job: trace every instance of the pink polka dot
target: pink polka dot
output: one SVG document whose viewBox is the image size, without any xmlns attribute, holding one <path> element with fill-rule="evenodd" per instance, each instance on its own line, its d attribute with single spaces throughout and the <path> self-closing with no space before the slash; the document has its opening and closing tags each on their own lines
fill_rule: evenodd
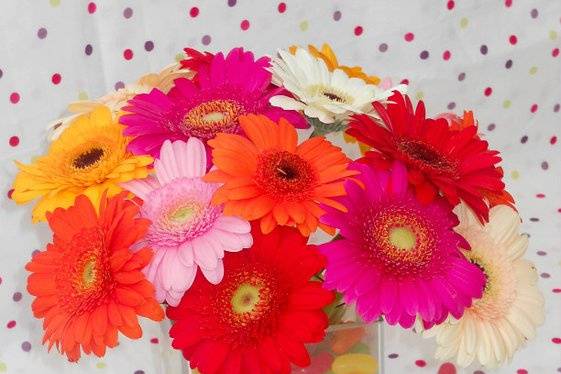
<svg viewBox="0 0 561 374">
<path fill-rule="evenodd" d="M 552 289 L 552 292 L 555 293 L 561 293 L 561 288 L 556 288 Z"/>
<path fill-rule="evenodd" d="M 363 27 L 361 26 L 356 26 L 354 29 L 354 35 L 356 36 L 360 36 L 363 32 Z"/>
<path fill-rule="evenodd" d="M 536 198 L 542 199 L 545 198 L 546 195 L 542 193 L 538 193 L 537 195 L 536 193 Z"/>
<path fill-rule="evenodd" d="M 533 104 L 530 109 L 531 113 L 535 113 L 538 109 L 538 105 L 537 104 Z"/>
<path fill-rule="evenodd" d="M 193 18 L 197 17 L 199 14 L 199 8 L 197 7 L 192 7 L 189 12 L 190 16 Z"/>
<path fill-rule="evenodd" d="M 560 49 L 558 48 L 554 48 L 551 53 L 552 57 L 555 57 L 559 56 L 560 52 Z"/>
<path fill-rule="evenodd" d="M 8 189 L 7 195 L 8 199 L 12 199 L 12 194 L 13 196 L 14 189 L 10 189 L 9 191 Z M 1 283 L 1 277 L 0 279 L 0 285 Z"/>
<path fill-rule="evenodd" d="M 286 11 L 286 7 L 287 8 L 285 3 L 284 2 L 280 2 L 282 3 L 279 3 L 277 9 L 279 13 L 284 13 Z"/>
<path fill-rule="evenodd" d="M 9 139 L 9 145 L 13 147 L 17 146 L 19 144 L 20 140 L 18 136 L 11 136 Z"/>
<path fill-rule="evenodd" d="M 16 321 L 12 320 L 8 322 L 6 326 L 9 329 L 11 329 L 16 326 Z"/>
<path fill-rule="evenodd" d="M 56 73 L 52 75 L 51 80 L 54 85 L 58 85 L 61 81 L 62 78 L 60 74 L 58 73 Z"/>
<path fill-rule="evenodd" d="M 552 145 L 556 144 L 557 140 L 557 136 L 552 136 L 550 139 L 550 144 Z"/>
<path fill-rule="evenodd" d="M 410 42 L 414 40 L 414 34 L 410 32 L 409 32 L 404 35 L 404 37 L 405 41 Z"/>
<path fill-rule="evenodd" d="M 518 369 L 516 373 L 519 374 L 528 374 L 528 371 L 525 369 Z"/>
<path fill-rule="evenodd" d="M 130 49 L 125 49 L 123 53 L 123 58 L 124 56 L 125 60 L 131 60 L 133 57 L 133 51 Z"/>
<path fill-rule="evenodd" d="M 408 85 L 409 84 L 409 80 L 405 78 L 406 79 L 402 79 L 400 82 L 400 84 Z"/>
<path fill-rule="evenodd" d="M 91 14 L 95 13 L 97 8 L 96 4 L 94 2 L 90 2 L 87 7 L 88 12 Z"/>
<path fill-rule="evenodd" d="M 512 0 L 505 0 L 505 6 L 507 7 L 511 7 L 512 5 Z"/>
<path fill-rule="evenodd" d="M 445 51 L 444 51 L 442 56 L 443 60 L 448 61 L 451 57 L 451 52 L 447 50 Z"/>
<path fill-rule="evenodd" d="M 155 337 L 153 338 L 151 338 L 150 341 L 152 344 L 157 344 L 159 343 L 159 339 Z"/>
<path fill-rule="evenodd" d="M 415 361 L 415 365 L 419 367 L 425 367 L 427 365 L 425 361 L 421 359 Z"/>
<path fill-rule="evenodd" d="M 561 344 L 561 338 L 557 337 L 555 337 L 550 340 L 555 344 Z"/>
<path fill-rule="evenodd" d="M 447 363 L 443 363 L 439 368 L 437 374 L 456 374 L 457 372 L 455 365 L 449 362 L 445 362 Z"/>
<path fill-rule="evenodd" d="M 447 3 L 447 8 L 448 10 L 452 10 L 454 8 L 455 4 L 456 3 L 452 0 L 449 0 Z"/>
<path fill-rule="evenodd" d="M 490 87 L 486 87 L 484 91 L 484 95 L 486 96 L 490 96 L 492 93 L 492 88 Z"/>
<path fill-rule="evenodd" d="M 511 35 L 509 38 L 509 43 L 513 45 L 515 45 L 517 43 L 517 39 L 516 35 Z"/>
<path fill-rule="evenodd" d="M 11 103 L 16 104 L 20 101 L 20 97 L 19 93 L 15 92 L 14 92 L 12 93 L 11 93 L 9 98 Z"/>
<path fill-rule="evenodd" d="M 240 24 L 240 28 L 244 31 L 248 30 L 250 26 L 250 22 L 246 19 L 244 19 Z"/>
</svg>

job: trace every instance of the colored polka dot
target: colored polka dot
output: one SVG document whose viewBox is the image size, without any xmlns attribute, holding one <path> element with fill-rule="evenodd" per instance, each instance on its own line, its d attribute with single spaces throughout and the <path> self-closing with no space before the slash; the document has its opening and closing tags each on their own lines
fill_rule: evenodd
<svg viewBox="0 0 561 374">
<path fill-rule="evenodd" d="M 492 93 L 492 88 L 490 87 L 486 87 L 484 91 L 484 95 L 486 96 L 490 96 Z"/>
<path fill-rule="evenodd" d="M 449 0 L 447 3 L 447 8 L 448 10 L 452 10 L 454 8 L 455 4 L 456 3 L 452 0 Z"/>
<path fill-rule="evenodd" d="M 536 252 L 539 256 L 544 256 L 548 254 L 544 251 L 541 250 Z"/>
<path fill-rule="evenodd" d="M 505 0 L 505 2 L 504 2 L 506 7 L 511 7 L 512 3 L 512 0 Z"/>
<path fill-rule="evenodd" d="M 250 25 L 249 21 L 245 19 L 240 23 L 240 28 L 244 31 L 249 29 Z"/>
<path fill-rule="evenodd" d="M 540 276 L 541 277 L 545 279 L 551 278 L 549 277 L 552 276 L 548 273 L 541 273 Z"/>
<path fill-rule="evenodd" d="M 56 7 L 60 5 L 60 0 L 50 0 L 50 5 L 54 7 Z"/>
<path fill-rule="evenodd" d="M 416 99 L 418 100 L 422 100 L 424 97 L 424 93 L 421 91 L 417 91 L 415 95 Z"/>
<path fill-rule="evenodd" d="M 192 7 L 189 12 L 189 15 L 193 18 L 197 17 L 199 14 L 199 8 L 197 7 Z"/>
<path fill-rule="evenodd" d="M 120 89 L 123 89 L 125 86 L 124 82 L 120 81 L 119 81 L 115 83 L 114 88 L 116 91 Z"/>
<path fill-rule="evenodd" d="M 531 75 L 535 75 L 537 73 L 538 69 L 536 66 L 532 66 L 529 70 L 529 74 Z"/>
<path fill-rule="evenodd" d="M 93 48 L 91 44 L 87 44 L 85 47 L 84 52 L 87 56 L 90 56 L 93 52 Z"/>
<path fill-rule="evenodd" d="M 409 80 L 407 79 L 402 79 L 400 82 L 400 84 L 408 85 L 409 84 Z"/>
<path fill-rule="evenodd" d="M 465 80 L 466 74 L 463 72 L 459 74 L 457 79 L 459 80 L 457 81 L 461 81 Z"/>
<path fill-rule="evenodd" d="M 484 372 L 480 370 L 477 370 L 472 373 L 474 374 L 486 374 Z"/>
<path fill-rule="evenodd" d="M 425 50 L 420 53 L 419 57 L 424 60 L 429 58 L 429 52 Z"/>
<path fill-rule="evenodd" d="M 552 292 L 555 293 L 561 293 L 561 288 L 556 288 L 552 289 Z"/>
<path fill-rule="evenodd" d="M 516 180 L 519 179 L 520 175 L 518 171 L 517 170 L 513 170 L 511 173 L 511 175 L 512 179 Z"/>
<path fill-rule="evenodd" d="M 541 168 L 544 170 L 547 170 L 549 167 L 549 165 L 547 161 L 543 161 L 541 164 Z"/>
<path fill-rule="evenodd" d="M 98 362 L 97 364 L 96 362 L 96 367 L 99 369 L 104 369 L 107 365 L 103 362 Z"/>
<path fill-rule="evenodd" d="M 447 108 L 448 110 L 452 110 L 456 107 L 456 103 L 454 102 L 450 102 L 449 104 L 448 102 Z"/>
<path fill-rule="evenodd" d="M 7 195 L 8 199 L 11 199 L 12 197 L 12 195 L 14 191 L 14 189 L 10 189 L 9 191 L 8 189 Z M 0 276 L 0 284 L 2 283 L 2 279 Z"/>
<path fill-rule="evenodd" d="M 88 13 L 92 14 L 96 12 L 97 8 L 96 4 L 94 2 L 90 2 L 87 7 Z"/>
<path fill-rule="evenodd" d="M 506 61 L 505 66 L 506 69 L 510 69 L 512 67 L 513 63 L 513 61 L 509 59 L 509 60 Z"/>
<path fill-rule="evenodd" d="M 363 27 L 361 26 L 356 26 L 354 29 L 354 34 L 355 36 L 359 36 L 362 35 L 363 31 Z"/>
<path fill-rule="evenodd" d="M 511 101 L 509 100 L 505 100 L 503 103 L 503 108 L 507 109 L 510 108 L 511 104 Z"/>
<path fill-rule="evenodd" d="M 20 140 L 18 136 L 11 136 L 9 139 L 9 145 L 13 147 L 15 147 L 19 144 Z"/>
<path fill-rule="evenodd" d="M 530 13 L 531 17 L 535 19 L 536 18 L 537 18 L 539 14 L 538 10 L 534 8 L 535 9 L 532 9 Z"/>
<path fill-rule="evenodd" d="M 20 100 L 21 98 L 19 94 L 20 93 L 14 92 L 12 93 L 11 93 L 9 98 L 11 103 L 13 104 L 17 104 Z"/>
<path fill-rule="evenodd" d="M 123 53 L 123 56 L 125 60 L 130 60 L 132 59 L 134 54 L 132 50 L 130 49 L 125 49 Z"/>
<path fill-rule="evenodd" d="M 55 85 L 61 84 L 60 83 L 62 79 L 61 75 L 58 73 L 54 73 L 51 78 L 51 82 Z"/>
<path fill-rule="evenodd" d="M 529 136 L 525 135 L 521 137 L 520 141 L 523 145 L 524 144 L 528 141 L 528 137 Z"/>
<path fill-rule="evenodd" d="M 463 17 L 460 21 L 460 26 L 462 29 L 467 27 L 469 22 L 467 18 Z"/>
<path fill-rule="evenodd" d="M 159 343 L 159 339 L 155 337 L 153 338 L 151 338 L 150 341 L 152 344 L 157 344 Z"/>
<path fill-rule="evenodd" d="M 552 136 L 550 139 L 550 144 L 552 145 L 556 144 L 557 140 L 558 140 L 557 136 Z"/>
<path fill-rule="evenodd" d="M 488 125 L 487 128 L 488 131 L 493 131 L 496 127 L 497 126 L 493 123 L 492 123 Z"/>
<path fill-rule="evenodd" d="M 144 49 L 149 52 L 153 50 L 154 48 L 154 42 L 149 40 L 150 41 L 146 41 L 144 45 Z"/>
<path fill-rule="evenodd" d="M 204 35 L 201 40 L 202 44 L 206 46 L 207 44 L 208 46 L 211 42 L 211 38 L 210 35 Z"/>
<path fill-rule="evenodd" d="M 381 43 L 378 48 L 380 52 L 386 52 L 388 49 L 388 45 L 385 43 Z"/>
<path fill-rule="evenodd" d="M 397 358 L 398 357 L 400 356 L 396 353 L 392 353 L 388 355 L 388 358 L 393 359 Z"/>
<path fill-rule="evenodd" d="M 299 25 L 300 30 L 303 31 L 307 31 L 309 26 L 309 22 L 307 20 L 303 20 L 305 21 L 302 21 Z"/>
<path fill-rule="evenodd" d="M 335 11 L 333 14 L 333 18 L 335 21 L 339 21 L 341 19 L 342 15 L 343 14 L 339 11 Z"/>
<path fill-rule="evenodd" d="M 556 57 L 559 56 L 560 51 L 559 48 L 554 48 L 552 51 L 552 57 Z"/>
<path fill-rule="evenodd" d="M 405 41 L 410 42 L 414 40 L 414 34 L 410 32 L 409 32 L 404 35 L 404 37 Z"/>
<path fill-rule="evenodd" d="M 0 372 L 6 372 L 7 370 L 7 366 L 4 362 L 0 362 Z"/>
<path fill-rule="evenodd" d="M 530 109 L 531 113 L 533 113 L 537 112 L 538 108 L 538 105 L 537 104 L 533 104 Z"/>
<path fill-rule="evenodd" d="M 13 301 L 18 302 L 22 299 L 22 293 L 20 292 L 15 292 L 12 297 Z"/>
<path fill-rule="evenodd" d="M 0 78 L 2 78 L 3 74 L 3 72 L 0 68 Z"/>
<path fill-rule="evenodd" d="M 78 94 L 78 99 L 81 100 L 86 100 L 90 97 L 89 96 L 85 91 L 80 91 Z"/>
<path fill-rule="evenodd" d="M 235 0 L 228 0 L 227 3 L 229 7 L 232 7 L 236 5 L 237 1 Z"/>
<path fill-rule="evenodd" d="M 26 341 L 24 341 L 21 345 L 21 349 L 26 352 L 28 352 L 31 350 L 31 346 L 32 347 L 30 342 Z"/>
<path fill-rule="evenodd" d="M 6 326 L 9 329 L 11 329 L 15 327 L 16 325 L 16 321 L 12 320 L 8 322 Z"/>
<path fill-rule="evenodd" d="M 282 2 L 278 4 L 277 9 L 279 13 L 283 13 L 285 12 L 287 7 L 286 8 L 286 3 Z"/>
<path fill-rule="evenodd" d="M 447 50 L 445 51 L 444 51 L 442 56 L 443 60 L 448 61 L 451 57 L 451 52 Z"/>
<path fill-rule="evenodd" d="M 419 367 L 425 367 L 426 365 L 426 361 L 420 359 L 415 361 L 415 365 Z"/>
<path fill-rule="evenodd" d="M 129 7 L 128 7 L 123 10 L 123 17 L 127 19 L 131 18 L 133 14 L 133 9 Z"/>
<path fill-rule="evenodd" d="M 509 39 L 509 43 L 512 45 L 515 45 L 516 44 L 518 40 L 516 35 L 510 35 Z"/>
<path fill-rule="evenodd" d="M 516 373 L 519 374 L 528 374 L 528 371 L 525 369 L 518 369 Z"/>
<path fill-rule="evenodd" d="M 558 34 L 557 33 L 555 30 L 550 30 L 549 33 L 549 37 L 552 41 L 553 40 L 557 39 Z"/>
<path fill-rule="evenodd" d="M 144 374 L 146 373 L 142 370 L 137 370 L 133 373 L 136 374 Z"/>
<path fill-rule="evenodd" d="M 437 374 L 456 374 L 457 372 L 456 368 L 453 363 L 447 362 L 445 363 L 443 363 L 439 368 Z"/>
<path fill-rule="evenodd" d="M 44 39 L 46 38 L 48 33 L 46 28 L 42 27 L 38 29 L 37 33 L 37 37 L 40 39 Z"/>
<path fill-rule="evenodd" d="M 488 47 L 485 45 L 481 45 L 480 49 L 480 53 L 484 55 L 486 55 L 488 51 Z"/>
</svg>

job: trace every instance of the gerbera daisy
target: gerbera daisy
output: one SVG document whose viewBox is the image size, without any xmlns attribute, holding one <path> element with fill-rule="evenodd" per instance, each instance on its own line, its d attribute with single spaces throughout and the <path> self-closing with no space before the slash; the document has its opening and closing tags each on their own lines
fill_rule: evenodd
<svg viewBox="0 0 561 374">
<path fill-rule="evenodd" d="M 373 75 L 369 75 L 364 72 L 361 67 L 357 66 L 350 67 L 339 64 L 337 57 L 329 44 L 325 43 L 321 46 L 321 50 L 313 45 L 308 45 L 308 50 L 311 55 L 324 61 L 329 71 L 332 71 L 336 69 L 341 69 L 346 73 L 348 77 L 352 77 L 361 79 L 368 84 L 378 85 L 381 81 L 379 77 Z M 298 47 L 293 45 L 290 49 L 290 53 L 295 54 Z"/>
<path fill-rule="evenodd" d="M 362 79 L 349 77 L 342 69 L 335 69 L 331 72 L 323 59 L 315 57 L 303 48 L 297 47 L 293 54 L 286 51 L 279 51 L 279 57 L 272 60 L 273 83 L 285 88 L 294 96 L 282 95 L 272 96 L 270 103 L 286 110 L 294 110 L 303 111 L 306 116 L 317 119 L 325 124 L 334 124 L 340 122 L 346 122 L 350 114 L 372 112 L 371 102 L 376 101 L 384 101 L 392 94 L 392 90 L 383 90 L 374 85 L 365 83 Z M 393 89 L 403 89 L 402 85 Z"/>
<path fill-rule="evenodd" d="M 33 222 L 44 220 L 46 212 L 52 211 L 58 207 L 66 208 L 72 204 L 77 195 L 83 194 L 92 200 L 93 204 L 97 205 L 104 190 L 112 197 L 122 190 L 118 183 L 133 179 L 144 178 L 148 175 L 148 167 L 154 160 L 149 156 L 135 156 L 129 153 L 126 148 L 130 139 L 122 135 L 122 127 L 113 118 L 109 108 L 100 105 L 89 113 L 77 117 L 61 136 L 51 144 L 47 154 L 37 158 L 29 165 L 16 162 L 20 170 L 14 181 L 12 199 L 18 203 L 25 203 L 40 198 L 33 211 Z"/>
<path fill-rule="evenodd" d="M 218 187 L 217 184 L 205 182 L 201 179 L 207 170 L 204 144 L 196 138 L 190 138 L 186 143 L 182 141 L 164 141 L 159 159 L 154 162 L 155 177 L 127 182 L 123 186 L 135 194 L 144 201 L 140 211 L 140 216 L 152 222 L 142 243 L 155 251 L 154 258 L 147 269 L 146 274 L 156 287 L 156 299 L 162 303 L 165 299 L 169 305 L 177 305 L 184 293 L 191 286 L 199 267 L 209 282 L 216 284 L 221 281 L 224 271 L 222 259 L 225 251 L 234 252 L 252 245 L 249 222 L 237 217 L 227 217 L 222 214 L 223 206 L 211 205 L 211 197 Z"/>
<path fill-rule="evenodd" d="M 324 212 L 319 207 L 319 202 L 341 208 L 332 198 L 346 194 L 343 185 L 345 178 L 356 174 L 356 171 L 347 170 L 348 159 L 342 151 L 321 137 L 312 138 L 298 145 L 297 131 L 290 123 L 282 118 L 278 124 L 263 116 L 249 115 L 241 118 L 240 123 L 247 137 L 230 134 L 220 134 L 208 143 L 213 149 L 213 160 L 216 170 L 210 171 L 204 179 L 210 182 L 225 183 L 216 192 L 212 201 L 217 204 L 225 203 L 224 212 L 228 215 L 238 215 L 249 220 L 260 220 L 261 229 L 265 234 L 271 231 L 278 225 L 297 226 L 301 233 L 306 236 L 315 231 L 318 225 L 318 219 Z"/>
<path fill-rule="evenodd" d="M 269 59 L 265 57 L 255 60 L 253 54 L 236 47 L 225 57 L 221 52 L 213 56 L 207 68 L 199 69 L 196 81 L 185 79 L 176 79 L 174 88 L 167 95 L 156 89 L 147 94 L 141 94 L 132 99 L 124 110 L 130 113 L 121 117 L 121 123 L 127 126 L 124 134 L 136 136 L 128 147 L 136 154 L 149 154 L 157 157 L 162 143 L 166 140 L 185 140 L 192 136 L 199 138 L 204 141 L 211 139 L 218 133 L 239 133 L 240 129 L 238 120 L 241 115 L 249 113 L 263 114 L 275 120 L 281 117 L 293 120 L 296 125 L 307 128 L 307 124 L 297 112 L 286 111 L 269 105 L 269 98 L 284 89 L 271 88 L 271 73 L 266 69 L 269 65 Z"/>
<path fill-rule="evenodd" d="M 358 312 L 365 321 L 374 321 L 382 314 L 391 326 L 397 323 L 406 328 L 411 327 L 418 315 L 427 326 L 443 321 L 450 314 L 459 318 L 475 297 L 481 297 L 484 281 L 482 272 L 464 258 L 459 249 L 460 244 L 466 246 L 461 236 L 453 231 L 458 222 L 449 205 L 440 198 L 427 205 L 420 204 L 408 187 L 406 168 L 401 164 L 395 163 L 389 172 L 375 170 L 363 164 L 356 163 L 352 166 L 362 173 L 357 177 L 364 189 L 353 181 L 346 181 L 347 196 L 336 199 L 349 211 L 345 213 L 325 206 L 326 214 L 321 218 L 321 222 L 340 229 L 341 239 L 320 246 L 320 251 L 327 256 L 326 278 L 324 286 L 343 293 L 345 302 L 356 302 Z"/>
<path fill-rule="evenodd" d="M 164 317 L 163 310 L 154 298 L 154 288 L 141 272 L 153 256 L 150 248 L 143 248 L 134 252 L 129 248 L 145 234 L 149 224 L 145 219 L 134 218 L 139 208 L 121 195 L 108 199 L 103 195 L 98 210 L 84 194 L 77 197 L 74 205 L 67 209 L 60 208 L 47 215 L 48 222 L 53 232 L 53 242 L 47 245 L 46 250 L 35 255 L 25 268 L 30 272 L 27 289 L 35 298 L 32 307 L 35 317 L 43 319 L 44 336 L 43 343 L 48 343 L 49 349 L 54 346 L 72 361 L 78 361 L 82 352 L 102 357 L 107 347 L 112 348 L 118 344 L 118 331 L 132 339 L 139 339 L 143 334 L 136 315 L 159 321 Z"/>
<path fill-rule="evenodd" d="M 77 116 L 90 112 L 101 104 L 111 108 L 114 118 L 117 118 L 120 110 L 126 103 L 136 95 L 142 93 L 148 93 L 151 89 L 156 88 L 166 93 L 171 89 L 174 80 L 182 77 L 187 78 L 193 75 L 193 73 L 181 67 L 178 63 L 174 63 L 167 66 L 158 73 L 152 73 L 144 75 L 136 82 L 125 86 L 94 100 L 84 100 L 76 101 L 70 104 L 67 109 L 72 115 L 55 120 L 48 125 L 48 140 L 52 141 L 57 139 L 60 135 L 70 124 Z"/>
<path fill-rule="evenodd" d="M 189 291 L 185 295 L 178 307 L 166 309 L 168 317 L 174 321 L 169 335 L 173 338 L 172 347 L 181 350 L 192 368 L 197 368 L 202 374 L 226 374 L 291 373 L 290 363 L 303 367 L 310 365 L 310 359 L 304 344 L 318 342 L 323 339 L 328 323 L 328 318 L 322 309 L 333 301 L 334 295 L 321 287 L 321 283 L 309 280 L 325 266 L 324 260 L 315 247 L 306 245 L 307 240 L 293 228 L 278 228 L 267 235 L 262 235 L 258 228 L 253 231 L 254 243 L 253 248 L 225 256 L 225 277 L 219 285 L 212 285 L 199 276 Z"/>
<path fill-rule="evenodd" d="M 436 336 L 438 347 L 436 354 L 437 358 L 444 360 L 455 358 L 460 366 L 466 367 L 475 361 L 492 368 L 505 363 L 529 339 L 535 337 L 536 327 L 544 322 L 544 299 L 537 286 L 537 272 L 532 262 L 522 258 L 528 246 L 527 237 L 519 233 L 520 218 L 514 210 L 504 205 L 494 207 L 490 211 L 490 221 L 483 227 L 467 206 L 460 204 L 455 211 L 461 220 L 456 230 L 465 237 L 473 249 L 465 254 L 467 258 L 483 270 L 486 280 L 482 298 L 475 301 L 459 320 L 451 318 L 444 323 L 423 333 L 427 337 Z"/>
<path fill-rule="evenodd" d="M 361 115 L 354 117 L 349 126 L 348 133 L 374 149 L 366 154 L 366 162 L 386 169 L 396 158 L 406 164 L 409 174 L 409 182 L 415 186 L 417 197 L 424 202 L 430 202 L 441 192 L 453 207 L 462 200 L 470 206 L 481 220 L 488 220 L 488 207 L 483 189 L 492 193 L 501 194 L 505 187 L 500 173 L 496 166 L 501 160 L 497 151 L 489 150 L 488 143 L 478 137 L 476 126 L 468 126 L 461 130 L 452 129 L 444 118 L 436 119 L 425 118 L 425 107 L 421 100 L 414 111 L 410 99 L 396 92 L 390 99 L 391 103 L 385 107 L 378 103 L 372 103 L 386 127 L 381 126 L 367 116 Z"/>
</svg>

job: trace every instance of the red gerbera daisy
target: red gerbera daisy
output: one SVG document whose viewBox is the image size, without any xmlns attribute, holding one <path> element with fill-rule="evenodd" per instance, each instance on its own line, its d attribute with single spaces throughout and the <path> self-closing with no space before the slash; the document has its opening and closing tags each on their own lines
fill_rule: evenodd
<svg viewBox="0 0 561 374">
<path fill-rule="evenodd" d="M 454 206 L 462 200 L 467 203 L 481 220 L 488 221 L 489 206 L 486 197 L 493 195 L 502 195 L 504 188 L 501 171 L 496 165 L 501 161 L 497 151 L 489 150 L 488 143 L 477 136 L 477 126 L 466 126 L 462 129 L 451 128 L 446 119 L 442 118 L 436 119 L 426 118 L 424 104 L 421 100 L 414 111 L 409 97 L 396 93 L 388 99 L 391 103 L 385 107 L 378 103 L 372 103 L 386 127 L 382 127 L 366 115 L 357 115 L 352 119 L 347 133 L 374 149 L 366 153 L 364 161 L 387 169 L 395 159 L 402 161 L 407 166 L 410 182 L 414 187 L 418 198 L 424 202 L 431 202 L 439 192 Z"/>
<path fill-rule="evenodd" d="M 186 359 L 203 374 L 228 374 L 291 373 L 291 363 L 302 367 L 310 365 L 310 359 L 304 344 L 321 341 L 329 321 L 322 308 L 333 301 L 334 295 L 321 287 L 319 282 L 311 281 L 311 277 L 325 267 L 325 260 L 314 246 L 307 246 L 306 239 L 294 228 L 280 227 L 266 235 L 262 235 L 258 227 L 253 228 L 254 246 L 241 252 L 228 254 L 224 259 L 225 275 L 220 285 L 212 285 L 199 275 L 177 307 L 169 307 L 167 311 L 169 318 L 175 321 L 170 331 L 174 348 L 181 349 Z"/>
</svg>

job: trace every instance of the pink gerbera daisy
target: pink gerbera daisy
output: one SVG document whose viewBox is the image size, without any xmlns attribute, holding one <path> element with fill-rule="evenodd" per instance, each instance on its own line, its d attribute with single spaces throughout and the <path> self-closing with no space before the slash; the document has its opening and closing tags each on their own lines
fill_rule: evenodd
<svg viewBox="0 0 561 374">
<path fill-rule="evenodd" d="M 129 105 L 122 109 L 130 114 L 123 115 L 120 120 L 126 127 L 125 134 L 136 137 L 129 145 L 129 149 L 136 154 L 147 154 L 157 157 L 162 143 L 166 140 L 185 140 L 190 137 L 196 137 L 206 142 L 218 133 L 240 133 L 238 117 L 245 114 L 263 114 L 275 121 L 283 116 L 297 127 L 309 127 L 301 115 L 294 111 L 288 111 L 269 105 L 269 99 L 285 89 L 271 86 L 272 75 L 267 69 L 270 65 L 268 56 L 255 60 L 253 53 L 245 51 L 241 48 L 234 48 L 226 57 L 221 53 L 214 55 L 208 55 L 200 62 L 196 80 L 192 81 L 184 78 L 175 80 L 175 85 L 167 95 L 156 89 L 147 94 L 139 94 L 129 101 Z"/>
<path fill-rule="evenodd" d="M 452 229 L 459 223 L 451 208 L 443 199 L 438 199 L 425 206 L 417 201 L 413 192 L 408 189 L 406 168 L 401 164 L 395 163 L 390 172 L 374 170 L 363 164 L 355 163 L 352 167 L 360 171 L 361 175 L 356 177 L 365 188 L 352 181 L 347 181 L 345 186 L 348 195 L 337 199 L 348 209 L 347 213 L 325 206 L 326 214 L 320 219 L 323 223 L 339 228 L 341 239 L 322 245 L 321 250 L 328 258 L 325 286 L 342 292 L 346 302 L 356 302 L 358 312 L 365 321 L 373 321 L 383 314 L 390 325 L 398 323 L 405 328 L 411 327 L 418 315 L 427 327 L 441 322 L 450 314 L 456 318 L 461 317 L 465 308 L 470 306 L 473 298 L 481 297 L 484 284 L 484 276 L 480 269 L 466 260 L 458 246 L 467 246 L 465 240 Z"/>
<path fill-rule="evenodd" d="M 250 224 L 241 218 L 222 216 L 222 205 L 211 205 L 211 197 L 220 185 L 213 183 L 206 183 L 202 179 L 206 171 L 206 153 L 203 143 L 196 138 L 190 138 L 186 143 L 182 141 L 165 141 L 162 147 L 160 158 L 154 162 L 155 177 L 127 182 L 124 186 L 144 201 L 140 211 L 141 217 L 148 219 L 152 222 L 142 244 L 154 250 L 154 257 L 146 270 L 147 276 L 155 285 L 158 302 L 166 301 L 171 305 L 177 306 L 185 291 L 192 285 L 199 267 L 209 283 L 218 284 L 222 279 L 224 272 L 222 259 L 225 251 L 235 252 L 252 245 L 252 240 Z"/>
</svg>

